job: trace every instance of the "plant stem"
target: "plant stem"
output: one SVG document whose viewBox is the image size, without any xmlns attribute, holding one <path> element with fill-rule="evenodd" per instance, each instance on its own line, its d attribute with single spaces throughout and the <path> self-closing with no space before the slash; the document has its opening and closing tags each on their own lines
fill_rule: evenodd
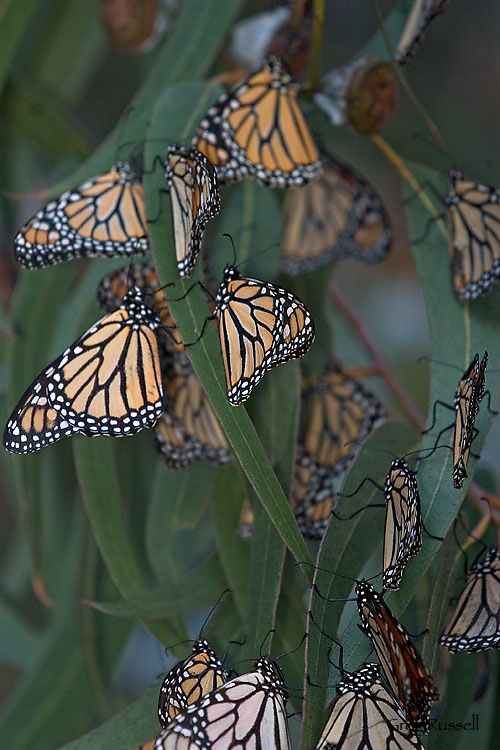
<svg viewBox="0 0 500 750">
<path fill-rule="evenodd" d="M 426 192 L 419 183 L 407 167 L 402 159 L 386 140 L 382 138 L 379 134 L 373 134 L 371 137 L 374 143 L 395 168 L 403 180 L 405 180 L 417 194 L 427 211 L 436 222 L 445 240 L 449 239 L 446 226 L 443 221 L 440 214 Z"/>
<path fill-rule="evenodd" d="M 325 0 L 314 0 L 314 15 L 312 41 L 312 55 L 311 72 L 310 85 L 313 90 L 317 88 L 320 78 L 320 62 L 323 34 L 325 6 Z"/>
<path fill-rule="evenodd" d="M 340 291 L 337 285 L 331 282 L 328 288 L 328 292 L 331 299 L 347 318 L 369 355 L 373 365 L 383 379 L 414 425 L 421 431 L 425 426 L 425 419 L 409 395 L 395 377 L 385 361 L 375 347 L 368 329 L 353 307 Z"/>
</svg>

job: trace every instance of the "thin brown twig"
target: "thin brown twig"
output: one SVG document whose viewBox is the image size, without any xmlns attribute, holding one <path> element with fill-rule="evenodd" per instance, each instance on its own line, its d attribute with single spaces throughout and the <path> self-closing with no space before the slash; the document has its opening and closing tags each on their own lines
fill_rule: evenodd
<svg viewBox="0 0 500 750">
<path fill-rule="evenodd" d="M 411 398 L 395 377 L 387 364 L 374 345 L 367 327 L 349 302 L 344 296 L 336 284 L 331 282 L 328 288 L 328 293 L 331 299 L 347 318 L 369 355 L 373 365 L 383 379 L 414 425 L 421 431 L 425 428 L 425 418 Z"/>
</svg>

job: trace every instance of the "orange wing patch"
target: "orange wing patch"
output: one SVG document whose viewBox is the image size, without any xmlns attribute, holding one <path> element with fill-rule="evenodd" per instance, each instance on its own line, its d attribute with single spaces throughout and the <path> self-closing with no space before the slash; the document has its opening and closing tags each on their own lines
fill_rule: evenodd
<svg viewBox="0 0 500 750">
<path fill-rule="evenodd" d="M 235 181 L 247 176 L 254 176 L 266 185 L 283 187 L 294 185 L 302 185 L 319 174 L 322 168 L 315 145 L 297 100 L 297 89 L 277 57 L 272 56 L 264 61 L 261 68 L 221 97 L 208 111 L 191 143 L 210 159 L 216 168 L 218 178 L 221 183 Z"/>
<path fill-rule="evenodd" d="M 50 202 L 35 215 L 17 234 L 14 240 L 16 259 L 27 268 L 38 268 L 79 257 L 92 257 L 99 256 L 112 257 L 145 252 L 150 248 L 146 225 L 144 192 L 139 177 L 127 161 L 117 163 L 108 173 L 92 178 L 73 190 L 65 192 L 57 199 Z"/>
<path fill-rule="evenodd" d="M 239 405 L 248 398 L 252 390 L 262 378 L 266 371 L 290 359 L 302 356 L 310 347 L 314 339 L 314 325 L 310 314 L 300 300 L 288 291 L 272 284 L 250 279 L 242 278 L 234 267 L 227 266 L 217 294 L 215 313 L 219 323 L 219 330 L 229 401 L 232 405 Z"/>
</svg>

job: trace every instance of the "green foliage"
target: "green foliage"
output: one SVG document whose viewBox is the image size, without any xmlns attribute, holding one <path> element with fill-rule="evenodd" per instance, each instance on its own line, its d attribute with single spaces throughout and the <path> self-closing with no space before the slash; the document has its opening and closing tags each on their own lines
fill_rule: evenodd
<svg viewBox="0 0 500 750">
<path fill-rule="evenodd" d="M 171 300 L 171 311 L 189 349 L 189 356 L 232 447 L 235 459 L 229 467 L 200 464 L 176 472 L 161 464 L 147 432 L 123 440 L 71 438 L 29 456 L 0 455 L 5 497 L 18 532 L 6 539 L 0 579 L 0 662 L 18 671 L 18 677 L 0 713 L 0 738 L 10 749 L 128 750 L 157 733 L 156 706 L 161 659 L 145 685 L 116 684 L 133 637 L 144 628 L 179 658 L 185 655 L 207 611 L 226 588 L 230 590 L 203 631 L 220 654 L 232 638 L 245 643 L 231 646 L 227 662 L 241 672 L 264 651 L 287 654 L 280 662 L 289 685 L 304 688 L 302 750 L 314 747 L 327 715 L 331 688 L 340 675 L 329 659 L 330 636 L 341 638 L 346 669 L 355 669 L 369 655 L 370 645 L 358 630 L 356 606 L 351 602 L 326 602 L 308 586 L 312 580 L 326 598 L 350 598 L 355 577 L 380 572 L 384 513 L 368 508 L 347 522 L 333 517 L 321 545 L 303 539 L 289 505 L 296 442 L 301 422 L 301 374 L 319 373 L 333 353 L 354 365 L 367 364 L 366 353 L 327 297 L 333 266 L 283 284 L 303 297 L 316 319 L 317 343 L 303 361 L 290 363 L 269 373 L 244 407 L 229 406 L 217 332 L 205 323 L 209 310 L 205 294 L 191 283 L 202 278 L 201 262 L 188 283 L 177 276 L 169 206 L 164 194 L 164 171 L 157 162 L 172 141 L 188 144 L 201 118 L 222 90 L 211 78 L 233 23 L 247 5 L 240 0 L 183 0 L 172 30 L 159 47 L 134 66 L 121 55 L 109 61 L 97 16 L 82 11 L 80 2 L 0 2 L 0 71 L 2 127 L 8 154 L 0 173 L 6 184 L 31 192 L 30 182 L 50 169 L 51 197 L 103 170 L 138 146 L 145 145 L 145 188 L 154 262 Z M 94 259 L 35 271 L 20 270 L 9 311 L 0 308 L 0 413 L 2 425 L 22 392 L 41 369 L 99 316 L 94 292 L 101 277 L 124 262 Z M 434 223 L 424 240 L 411 248 L 430 332 L 430 367 L 415 362 L 422 349 L 416 344 L 408 365 L 418 382 L 412 395 L 419 400 L 451 402 L 459 375 L 477 352 L 490 352 L 488 380 L 492 409 L 498 406 L 500 292 L 497 288 L 472 304 L 459 305 L 452 294 L 446 243 Z M 450 451 L 438 448 L 423 462 L 418 475 L 425 527 L 444 542 L 424 536 L 422 552 L 407 565 L 401 590 L 386 596 L 389 605 L 414 631 L 428 630 L 419 649 L 434 674 L 439 666 L 438 638 L 463 568 L 452 527 L 468 490 L 452 488 Z M 222 212 L 206 231 L 210 273 L 217 280 L 234 254 L 225 232 L 234 238 L 238 264 L 257 278 L 277 279 L 282 231 L 281 194 L 248 180 L 222 190 Z M 382 484 L 393 456 L 434 445 L 436 434 L 450 422 L 450 414 L 438 406 L 436 427 L 425 437 L 403 418 L 384 423 L 363 447 L 344 481 L 343 492 L 352 493 L 367 476 Z M 443 721 L 463 721 L 480 705 L 482 747 L 495 747 L 497 661 L 492 657 L 492 686 L 479 704 L 473 703 L 473 684 L 479 668 L 475 656 L 453 656 L 448 681 L 443 680 Z M 107 80 L 92 107 L 109 108 L 91 127 L 81 113 L 87 91 L 106 70 L 106 63 L 133 68 L 139 82 Z M 359 136 L 334 128 L 310 105 L 310 121 L 323 146 L 342 157 L 342 144 L 361 141 Z M 424 232 L 429 217 L 414 194 L 407 192 L 406 216 L 410 238 Z M 367 485 L 352 498 L 342 498 L 337 509 L 343 516 L 381 498 L 379 490 Z M 244 500 L 251 502 L 256 518 L 250 542 L 234 533 Z M 480 453 L 493 418 L 482 402 L 474 451 Z M 421 183 L 431 183 L 442 193 L 442 175 L 417 163 L 409 166 Z M 459 747 L 454 735 L 431 732 L 429 748 Z M 374 29 L 365 51 L 384 55 L 380 33 Z M 400 8 L 389 18 L 388 31 L 396 39 L 402 18 Z M 309 609 L 314 616 L 305 646 L 301 645 Z M 478 520 L 472 505 L 466 504 L 468 526 Z M 11 211 L 2 203 L 2 213 L 17 231 Z M 15 159 L 30 166 L 14 177 Z M 372 269 L 365 269 L 366 288 L 372 287 Z M 471 456 L 469 473 L 472 478 L 478 460 Z M 361 156 L 372 148 L 365 140 L 359 148 Z"/>
</svg>

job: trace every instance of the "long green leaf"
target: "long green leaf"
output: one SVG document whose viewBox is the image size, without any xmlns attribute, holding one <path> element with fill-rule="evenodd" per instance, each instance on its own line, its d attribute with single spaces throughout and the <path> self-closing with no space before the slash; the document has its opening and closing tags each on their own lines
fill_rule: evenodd
<svg viewBox="0 0 500 750">
<path fill-rule="evenodd" d="M 207 314 L 206 299 L 199 288 L 187 294 L 188 288 L 186 282 L 178 280 L 172 241 L 173 236 L 169 210 L 164 210 L 156 223 L 151 224 L 151 237 L 156 265 L 164 283 L 177 279 L 169 290 L 170 308 L 186 343 L 200 339 L 189 350 L 191 360 L 230 442 L 247 476 L 281 536 L 296 559 L 308 560 L 308 551 L 283 492 L 272 469 L 265 451 L 243 406 L 236 408 L 228 405 L 219 343 L 213 326 L 204 326 Z M 167 132 L 170 138 L 183 142 L 190 135 L 211 101 L 214 89 L 201 83 L 192 83 L 172 87 L 165 92 L 154 113 L 146 151 L 147 163 L 154 163 L 154 139 Z M 164 185 L 163 176 L 156 172 L 145 176 L 147 214 L 153 216 L 157 211 L 158 196 Z M 174 302 L 176 296 L 184 298 Z M 200 274 L 197 270 L 194 279 Z"/>
<path fill-rule="evenodd" d="M 200 5 L 199 0 L 184 0 L 180 6 L 173 31 L 164 44 L 147 78 L 120 122 L 92 156 L 69 178 L 52 187 L 50 193 L 56 195 L 78 184 L 85 179 L 108 169 L 116 160 L 118 154 L 123 157 L 126 143 L 130 152 L 134 145 L 144 142 L 145 131 L 153 109 L 161 92 L 173 83 L 202 75 L 208 70 L 233 20 L 243 6 L 243 0 L 206 0 Z M 155 154 L 166 150 L 156 143 Z"/>
<path fill-rule="evenodd" d="M 177 583 L 148 591 L 120 602 L 89 602 L 94 608 L 114 616 L 146 620 L 153 619 L 169 618 L 209 606 L 214 603 L 214 592 L 221 593 L 225 587 L 226 581 L 217 556 L 212 556 Z"/>
<path fill-rule="evenodd" d="M 344 605 L 352 614 L 348 626 L 343 628 L 341 642 L 345 649 L 345 669 L 356 668 L 369 650 L 368 641 L 358 643 L 356 623 L 357 612 L 355 603 L 329 603 L 319 596 L 312 590 L 310 606 L 314 621 L 309 623 L 309 636 L 306 646 L 306 666 L 305 673 L 309 678 L 305 684 L 306 696 L 303 708 L 303 733 L 301 747 L 306 748 L 315 746 L 326 718 L 325 709 L 325 690 L 313 686 L 332 684 L 337 676 L 328 661 L 328 652 L 333 645 L 322 633 L 336 638 Z M 343 599 L 350 596 L 354 585 L 353 579 L 360 575 L 372 552 L 377 549 L 378 559 L 375 570 L 367 571 L 367 575 L 379 572 L 382 567 L 383 509 L 367 509 L 350 520 L 343 520 L 332 517 L 320 547 L 317 561 L 318 569 L 315 573 L 315 583 L 323 597 Z M 415 447 L 416 434 L 404 425 L 392 422 L 383 425 L 367 440 L 351 469 L 344 490 L 346 494 L 352 493 L 367 476 L 382 485 L 391 461 L 390 455 L 382 458 L 369 448 L 383 449 L 394 455 L 401 455 L 409 449 Z M 383 495 L 371 485 L 367 485 L 353 498 L 341 498 L 337 508 L 339 516 L 347 516 L 367 504 L 383 502 Z M 340 573 L 348 578 L 337 577 L 334 573 Z M 335 650 L 332 661 L 337 661 Z"/>
<path fill-rule="evenodd" d="M 9 71 L 9 67 L 32 16 L 33 11 L 38 4 L 38 0 L 27 0 L 21 4 L 13 0 L 4 0 L 0 9 L 0 47 L 2 51 L 0 63 L 0 94 Z"/>
</svg>

